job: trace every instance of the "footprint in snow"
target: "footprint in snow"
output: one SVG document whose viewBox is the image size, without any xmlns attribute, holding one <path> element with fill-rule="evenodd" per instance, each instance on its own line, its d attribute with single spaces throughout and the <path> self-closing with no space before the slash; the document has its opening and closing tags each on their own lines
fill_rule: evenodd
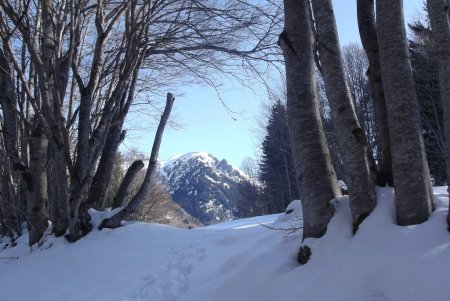
<svg viewBox="0 0 450 301">
<path fill-rule="evenodd" d="M 157 272 L 145 277 L 139 287 L 132 292 L 129 296 L 132 300 L 154 300 L 157 296 L 158 300 L 169 301 L 182 300 L 182 295 L 189 289 L 189 277 L 196 265 L 207 258 L 206 252 L 206 248 L 199 248 L 194 245 L 190 245 L 183 248 L 172 248 L 170 252 L 173 256 L 166 266 Z"/>
</svg>

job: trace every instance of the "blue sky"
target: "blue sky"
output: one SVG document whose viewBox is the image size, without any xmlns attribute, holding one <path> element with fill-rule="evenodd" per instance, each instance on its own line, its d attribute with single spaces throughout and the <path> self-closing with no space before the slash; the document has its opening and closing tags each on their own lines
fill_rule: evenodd
<svg viewBox="0 0 450 301">
<path fill-rule="evenodd" d="M 230 109 L 241 114 L 232 114 L 224 107 L 215 90 L 209 87 L 199 86 L 188 86 L 179 88 L 179 93 L 175 93 L 176 99 L 173 112 L 176 116 L 176 120 L 183 125 L 181 129 L 166 128 L 159 155 L 160 159 L 167 159 L 175 155 L 195 151 L 202 151 L 210 153 L 220 159 L 225 159 L 235 167 L 239 167 L 244 157 L 257 157 L 258 139 L 255 135 L 255 130 L 257 122 L 257 118 L 261 118 L 260 110 L 267 97 L 265 91 L 256 81 L 252 89 L 243 87 L 225 80 L 225 86 L 220 94 L 222 99 Z M 360 44 L 359 35 L 356 18 L 356 0 L 333 0 L 334 7 L 341 45 L 345 45 L 352 42 Z M 129 138 L 125 140 L 125 145 L 120 149 L 136 148 L 145 153 L 150 153 L 154 132 L 151 128 L 137 131 L 129 131 Z M 404 0 L 405 19 L 410 20 L 417 17 L 422 7 L 422 0 Z M 150 122 L 144 120 L 140 121 L 145 124 Z"/>
</svg>

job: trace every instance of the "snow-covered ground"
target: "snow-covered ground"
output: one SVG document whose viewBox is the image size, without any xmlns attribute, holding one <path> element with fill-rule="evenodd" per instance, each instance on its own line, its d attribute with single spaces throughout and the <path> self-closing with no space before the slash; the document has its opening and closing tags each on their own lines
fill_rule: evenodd
<svg viewBox="0 0 450 301">
<path fill-rule="evenodd" d="M 42 247 L 29 250 L 25 237 L 19 239 L 17 247 L 0 251 L 0 301 L 29 300 L 35 301 L 68 300 L 132 300 L 229 301 L 250 300 L 267 301 L 314 300 L 397 301 L 450 301 L 450 234 L 446 231 L 447 197 L 446 187 L 435 188 L 437 208 L 427 223 L 406 227 L 396 226 L 392 191 L 388 188 L 378 188 L 379 203 L 374 212 L 361 226 L 356 236 L 352 237 L 347 197 L 335 200 L 337 210 L 324 237 L 306 241 L 313 249 L 312 259 L 305 265 L 300 267 L 296 260 L 301 235 L 300 231 L 288 235 L 289 231 L 276 231 L 268 228 L 298 227 L 298 211 L 285 215 L 274 215 L 234 221 L 194 230 L 179 229 L 155 224 L 131 223 L 119 229 L 96 231 L 74 244 L 49 237 Z"/>
</svg>

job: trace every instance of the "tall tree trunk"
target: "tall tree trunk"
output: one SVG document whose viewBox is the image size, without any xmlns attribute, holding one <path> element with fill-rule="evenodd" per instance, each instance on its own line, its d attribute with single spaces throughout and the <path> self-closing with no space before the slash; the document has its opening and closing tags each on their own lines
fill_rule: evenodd
<svg viewBox="0 0 450 301">
<path fill-rule="evenodd" d="M 346 79 L 344 69 L 334 15 L 331 0 L 312 0 L 312 4 L 318 39 L 318 48 L 327 97 L 329 101 L 334 128 L 339 149 L 340 149 L 344 166 L 345 180 L 348 187 L 354 234 L 358 228 L 359 224 L 371 213 L 376 204 L 373 179 L 369 167 L 367 156 L 367 149 L 368 143 L 364 131 L 361 127 L 357 117 Z"/>
<path fill-rule="evenodd" d="M 68 204 L 69 194 L 65 159 L 64 148 L 58 148 L 51 144 L 49 146 L 49 160 L 48 177 L 49 181 L 48 186 L 50 219 L 52 222 L 53 233 L 58 237 L 64 235 L 68 226 L 69 219 L 68 216 Z"/>
<path fill-rule="evenodd" d="M 428 166 L 426 159 L 422 134 L 419 109 L 408 51 L 404 21 L 402 0 L 376 0 L 376 20 L 381 69 L 386 100 L 392 156 L 397 220 L 398 225 L 409 225 L 421 223 L 427 220 L 432 209 L 432 196 Z"/>
<path fill-rule="evenodd" d="M 17 201 L 15 192 L 10 181 L 12 177 L 11 171 L 10 164 L 4 154 L 3 150 L 0 149 L 0 163 L 2 164 L 2 168 L 0 170 L 1 179 L 0 180 L 0 209 L 2 216 L 1 222 L 2 232 L 4 232 L 0 235 L 7 235 L 13 239 L 14 239 L 21 234 L 21 225 L 19 215 L 20 208 L 17 207 Z"/>
<path fill-rule="evenodd" d="M 13 166 L 13 170 L 22 170 L 25 168 L 24 163 L 21 163 L 17 147 L 18 135 L 18 120 L 16 111 L 18 98 L 16 92 L 12 69 L 7 55 L 0 48 L 0 104 L 2 108 L 3 116 L 3 135 L 6 154 Z"/>
<path fill-rule="evenodd" d="M 123 206 L 127 195 L 129 192 L 132 183 L 139 171 L 144 167 L 144 163 L 140 160 L 134 162 L 133 163 L 128 169 L 121 183 L 115 196 L 112 204 L 112 208 L 114 209 Z"/>
<path fill-rule="evenodd" d="M 163 134 L 166 124 L 171 112 L 173 105 L 175 99 L 171 93 L 168 93 L 167 96 L 166 105 L 157 129 L 153 143 L 152 150 L 149 162 L 144 180 L 135 196 L 131 200 L 123 209 L 110 218 L 103 221 L 99 228 L 99 229 L 106 228 L 116 228 L 121 226 L 121 221 L 124 219 L 136 210 L 148 194 L 150 191 L 152 180 L 153 175 L 157 162 L 159 150 L 161 143 Z"/>
<path fill-rule="evenodd" d="M 27 202 L 27 217 L 29 232 L 29 246 L 31 246 L 38 242 L 41 238 L 48 225 L 47 218 L 45 214 L 45 205 L 48 201 L 47 194 L 47 177 L 46 173 L 47 153 L 48 141 L 45 135 L 37 128 L 32 132 L 31 143 L 31 148 L 30 169 L 31 180 L 29 188 L 31 195 Z"/>
<path fill-rule="evenodd" d="M 375 23 L 374 0 L 357 0 L 357 5 L 358 25 L 362 44 L 368 58 L 369 64 L 368 77 L 369 77 L 372 94 L 374 101 L 379 128 L 382 153 L 381 162 L 378 163 L 378 169 L 376 173 L 376 181 L 378 185 L 388 184 L 393 185 L 385 182 L 392 182 L 392 162 L 390 141 L 389 134 L 389 129 L 386 108 L 386 102 L 384 94 L 378 46 L 378 40 Z"/>
<path fill-rule="evenodd" d="M 63 235 L 68 225 L 68 190 L 66 152 L 69 145 L 65 144 L 63 134 L 65 130 L 63 121 L 62 106 L 65 94 L 65 88 L 67 85 L 70 62 L 66 60 L 60 60 L 59 57 L 58 47 L 60 42 L 56 32 L 56 26 L 54 23 L 53 14 L 55 3 L 54 1 L 41 1 L 42 15 L 42 44 L 41 49 L 42 65 L 38 66 L 39 87 L 42 99 L 42 112 L 49 127 L 52 135 L 48 137 L 51 156 L 43 157 L 52 162 L 52 166 L 50 176 L 55 186 L 47 197 L 51 197 L 50 204 L 53 208 L 49 208 L 53 218 L 54 226 L 53 231 L 58 236 Z M 46 146 L 46 153 L 49 149 Z"/>
<path fill-rule="evenodd" d="M 93 180 L 92 186 L 89 192 L 89 198 L 88 203 L 96 208 L 100 210 L 105 205 L 113 169 L 118 147 L 125 137 L 125 131 L 121 131 L 122 124 L 113 124 L 109 130 L 108 135 L 96 173 Z"/>
<path fill-rule="evenodd" d="M 20 175 L 24 172 L 27 167 L 25 163 L 20 160 L 17 144 L 18 138 L 18 118 L 16 112 L 18 99 L 15 88 L 15 84 L 10 59 L 7 54 L 0 48 L 0 103 L 2 110 L 2 116 L 3 118 L 1 127 L 2 133 L 2 143 L 1 148 L 2 156 L 3 172 L 2 178 L 3 192 L 3 200 L 1 200 L 4 204 L 3 215 L 7 222 L 8 234 L 12 236 L 20 233 L 21 202 L 20 187 Z"/>
<path fill-rule="evenodd" d="M 287 88 L 287 107 L 289 131 L 300 193 L 302 197 L 302 205 L 304 216 L 303 240 L 309 237 L 321 237 L 325 232 L 334 210 L 329 201 L 340 194 L 336 184 L 336 176 L 326 142 L 319 111 L 314 72 L 314 64 L 312 31 L 310 19 L 309 0 L 284 0 L 285 21 L 284 29 L 279 38 L 279 42 L 285 59 Z"/>
<path fill-rule="evenodd" d="M 428 0 L 427 3 L 428 12 L 431 24 L 434 43 L 434 49 L 438 63 L 439 86 L 443 111 L 444 135 L 447 181 L 450 186 L 450 103 L 450 26 L 449 3 L 444 0 Z M 447 221 L 450 229 L 450 214 L 448 214 Z"/>
<path fill-rule="evenodd" d="M 99 164 L 94 178 L 92 187 L 90 191 L 89 200 L 89 204 L 95 204 L 97 208 L 104 206 L 106 199 L 116 156 L 117 150 L 119 146 L 123 141 L 125 139 L 126 131 L 122 131 L 123 123 L 135 96 L 135 88 L 139 75 L 139 68 L 136 68 L 133 72 L 132 78 L 129 89 L 127 92 L 127 97 L 123 96 L 122 101 L 121 109 L 117 111 L 113 118 L 111 127 L 108 132 L 108 134 Z"/>
</svg>

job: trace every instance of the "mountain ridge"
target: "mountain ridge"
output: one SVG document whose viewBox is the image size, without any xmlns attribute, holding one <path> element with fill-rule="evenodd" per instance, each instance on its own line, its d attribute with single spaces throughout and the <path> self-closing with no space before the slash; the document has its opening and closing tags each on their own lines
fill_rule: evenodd
<svg viewBox="0 0 450 301">
<path fill-rule="evenodd" d="M 247 182 L 245 173 L 235 168 L 224 159 L 220 160 L 209 153 L 203 152 L 190 152 L 185 154 L 175 156 L 167 160 L 163 160 L 159 161 L 159 172 L 169 186 L 172 199 L 191 215 L 205 225 L 213 224 L 233 219 L 237 215 L 236 202 L 242 199 L 241 190 L 242 183 Z"/>
</svg>

